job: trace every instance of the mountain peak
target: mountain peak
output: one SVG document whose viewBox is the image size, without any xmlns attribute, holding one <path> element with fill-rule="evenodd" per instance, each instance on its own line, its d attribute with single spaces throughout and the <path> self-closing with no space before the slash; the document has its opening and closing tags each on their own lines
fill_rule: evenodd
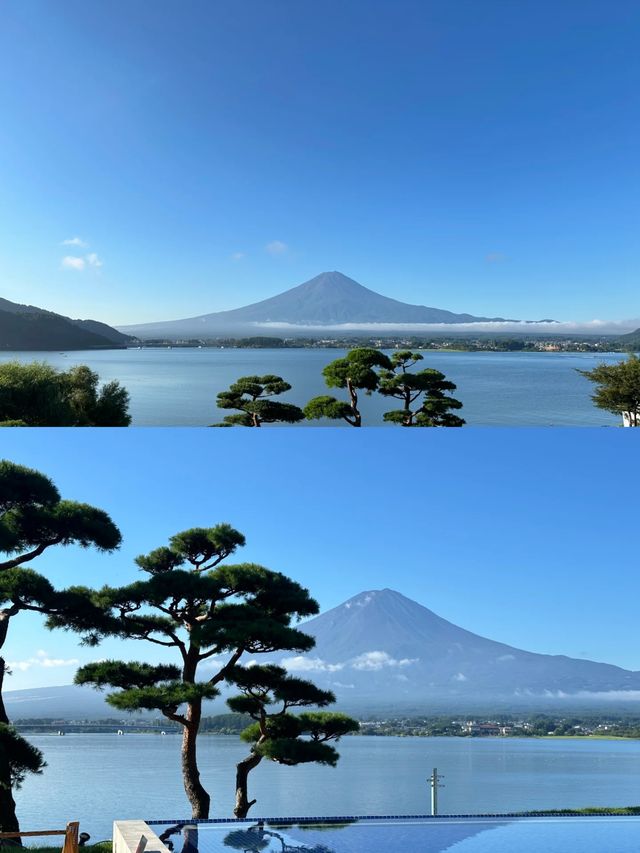
<svg viewBox="0 0 640 853">
<path fill-rule="evenodd" d="M 388 702 L 405 700 L 455 703 L 479 700 L 493 702 L 543 702 L 565 697 L 581 701 L 611 701 L 615 696 L 633 698 L 640 689 L 640 674 L 624 670 L 616 666 L 559 655 L 546 655 L 522 650 L 471 632 L 448 621 L 421 604 L 390 588 L 365 590 L 305 623 L 304 631 L 315 638 L 316 645 L 300 669 L 314 672 L 330 689 L 347 690 L 346 697 L 355 699 L 388 697 Z"/>
<path fill-rule="evenodd" d="M 274 296 L 240 308 L 174 321 L 146 324 L 141 326 L 121 327 L 141 337 L 172 336 L 206 337 L 240 331 L 254 333 L 264 328 L 289 330 L 293 327 L 303 330 L 348 326 L 352 332 L 354 326 L 375 328 L 382 325 L 386 328 L 440 324 L 468 323 L 504 320 L 500 318 L 480 317 L 468 314 L 458 314 L 442 309 L 405 303 L 371 290 L 338 270 L 324 272 L 296 286 Z"/>
</svg>

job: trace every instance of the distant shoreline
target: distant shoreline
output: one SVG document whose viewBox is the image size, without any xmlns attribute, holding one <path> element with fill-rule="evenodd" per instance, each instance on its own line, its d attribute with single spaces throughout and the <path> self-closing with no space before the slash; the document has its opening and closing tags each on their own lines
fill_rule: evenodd
<svg viewBox="0 0 640 853">
<path fill-rule="evenodd" d="M 582 735 L 552 735 L 506 736 L 496 735 L 468 736 L 453 734 L 417 734 L 387 733 L 378 735 L 370 732 L 348 735 L 350 737 L 400 738 L 406 739 L 411 737 L 422 740 L 440 738 L 463 740 L 500 742 L 511 741 L 556 740 L 575 741 L 640 741 L 640 737 L 635 736 L 597 735 L 588 734 Z M 164 732 L 154 729 L 126 731 L 119 735 L 117 728 L 107 731 L 103 730 L 87 731 L 65 731 L 62 735 L 55 731 L 43 731 L 35 727 L 15 725 L 16 729 L 23 734 L 57 737 L 72 735 L 90 735 L 121 736 L 125 737 L 154 735 L 160 737 L 181 736 L 181 732 L 177 730 L 169 730 Z M 215 736 L 239 738 L 240 732 L 203 731 L 199 734 L 203 737 Z"/>
</svg>

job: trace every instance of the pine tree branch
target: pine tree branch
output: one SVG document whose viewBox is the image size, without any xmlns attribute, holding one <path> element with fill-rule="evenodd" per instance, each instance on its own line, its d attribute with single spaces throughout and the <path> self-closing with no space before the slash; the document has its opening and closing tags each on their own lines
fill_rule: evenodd
<svg viewBox="0 0 640 853">
<path fill-rule="evenodd" d="M 39 544 L 35 549 L 20 556 L 6 561 L 0 562 L 0 571 L 16 567 L 37 557 L 44 553 L 47 548 L 53 545 L 60 544 L 63 540 L 61 536 L 44 543 Z"/>
<path fill-rule="evenodd" d="M 219 672 L 210 679 L 208 683 L 213 685 L 221 682 L 226 676 L 228 672 L 238 661 L 244 652 L 244 648 L 241 648 L 235 651 L 227 663 L 223 666 Z"/>
</svg>

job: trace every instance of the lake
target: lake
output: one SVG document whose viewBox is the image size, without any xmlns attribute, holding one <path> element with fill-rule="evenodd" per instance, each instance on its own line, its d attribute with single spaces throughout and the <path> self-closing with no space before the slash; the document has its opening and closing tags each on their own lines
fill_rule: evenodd
<svg viewBox="0 0 640 853">
<path fill-rule="evenodd" d="M 264 761 L 250 776 L 250 794 L 258 800 L 251 815 L 292 816 L 363 814 L 428 814 L 430 798 L 426 780 L 434 765 L 444 777 L 439 797 L 441 813 L 490 813 L 526 810 L 640 804 L 640 742 L 632 740 L 417 738 L 371 737 L 345 737 L 338 747 L 342 757 L 336 768 L 308 765 L 285 767 Z M 111 734 L 30 735 L 28 739 L 43 751 L 48 765 L 42 776 L 28 778 L 16 797 L 23 829 L 54 828 L 76 818 L 95 841 L 110 838 L 113 819 L 173 820 L 190 816 L 179 773 L 179 735 L 121 735 Z M 246 754 L 246 746 L 233 736 L 202 736 L 199 747 L 202 779 L 212 796 L 212 817 L 232 817 L 234 764 Z"/>
<path fill-rule="evenodd" d="M 244 375 L 274 373 L 283 377 L 292 385 L 292 390 L 282 398 L 302 406 L 313 396 L 335 392 L 327 390 L 322 377 L 322 367 L 346 352 L 334 349 L 147 349 L 138 349 L 55 353 L 37 352 L 1 353 L 0 360 L 45 361 L 65 370 L 75 364 L 86 364 L 99 373 L 103 381 L 117 379 L 130 391 L 134 426 L 205 426 L 218 421 L 227 413 L 216 408 L 216 394 Z M 425 352 L 422 366 L 437 368 L 459 387 L 454 395 L 465 404 L 461 414 L 471 426 L 619 426 L 620 418 L 594 407 L 590 398 L 594 386 L 575 369 L 591 369 L 601 362 L 614 363 L 625 357 L 621 354 L 559 353 Z M 361 395 L 365 425 L 382 425 L 382 413 L 395 408 L 396 401 L 380 397 Z M 342 422 L 312 421 L 305 426 L 346 425 Z"/>
</svg>

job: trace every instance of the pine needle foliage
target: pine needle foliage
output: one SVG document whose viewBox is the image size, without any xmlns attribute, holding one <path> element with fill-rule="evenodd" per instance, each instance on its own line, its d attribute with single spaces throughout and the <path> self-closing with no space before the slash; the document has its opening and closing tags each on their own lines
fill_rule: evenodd
<svg viewBox="0 0 640 853">
<path fill-rule="evenodd" d="M 596 407 L 620 415 L 625 415 L 630 426 L 635 427 L 640 427 L 640 358 L 633 353 L 627 360 L 616 364 L 602 364 L 589 371 L 579 370 L 577 371 L 596 385 L 592 399 Z"/>
<path fill-rule="evenodd" d="M 348 401 L 341 401 L 331 396 L 324 395 L 313 398 L 304 408 L 305 417 L 312 420 L 321 418 L 342 419 L 352 427 L 362 427 L 362 416 L 358 406 L 358 392 L 363 391 L 367 396 L 377 390 L 379 382 L 378 367 L 390 370 L 392 366 L 389 358 L 382 352 L 373 348 L 364 347 L 351 350 L 345 356 L 330 363 L 322 370 L 327 387 L 347 389 Z"/>
<path fill-rule="evenodd" d="M 105 552 L 115 551 L 121 543 L 121 534 L 107 513 L 87 504 L 62 499 L 54 483 L 42 473 L 6 460 L 0 460 L 0 653 L 4 645 L 12 619 L 25 611 L 54 616 L 63 623 L 79 603 L 74 597 L 58 592 L 49 580 L 29 565 L 52 547 L 73 545 Z M 37 752 L 23 739 L 16 740 L 13 735 L 2 699 L 3 682 L 7 670 L 4 659 L 0 655 L 0 724 L 5 745 L 5 760 L 0 762 L 0 831 L 17 832 L 19 828 L 11 789 L 22 780 L 20 765 L 21 760 L 26 771 L 35 772 Z M 16 757 L 14 764 L 6 760 L 6 749 L 10 749 Z"/>
<path fill-rule="evenodd" d="M 411 368 L 423 360 L 422 354 L 404 350 L 394 352 L 390 359 L 391 367 L 381 371 L 377 390 L 381 395 L 398 399 L 402 404 L 402 409 L 388 412 L 383 415 L 385 421 L 408 427 L 416 426 L 421 427 L 461 427 L 466 421 L 450 412 L 462 408 L 462 403 L 447 394 L 455 390 L 457 385 L 447 379 L 443 373 L 432 368 L 411 372 Z"/>
<path fill-rule="evenodd" d="M 87 642 L 94 643 L 109 636 L 145 641 L 163 649 L 174 657 L 159 666 L 136 662 L 108 661 L 83 666 L 76 674 L 76 683 L 112 689 L 106 700 L 115 707 L 127 711 L 156 710 L 183 727 L 181 761 L 184 786 L 194 817 L 208 818 L 211 797 L 200 780 L 196 746 L 202 718 L 202 701 L 214 698 L 243 655 L 289 651 L 304 652 L 312 648 L 315 640 L 294 626 L 299 619 L 318 613 L 318 606 L 307 590 L 282 574 L 253 563 L 221 564 L 246 542 L 243 535 L 226 523 L 209 528 L 193 528 L 174 535 L 168 543 L 135 560 L 145 578 L 122 587 L 94 590 L 75 588 L 68 590 L 68 595 L 84 597 L 85 602 L 65 624 L 54 616 L 48 622 L 53 627 L 67 627 L 82 634 Z"/>
<path fill-rule="evenodd" d="M 229 698 L 227 703 L 232 711 L 249 715 L 255 721 L 242 732 L 241 738 L 251 745 L 251 752 L 236 766 L 236 793 L 234 815 L 243 819 L 257 800 L 248 800 L 248 775 L 264 758 L 288 766 L 304 763 L 317 763 L 335 767 L 340 755 L 328 741 L 338 741 L 344 735 L 358 730 L 359 725 L 357 721 L 341 713 L 318 711 L 292 714 L 291 709 L 314 707 L 322 708 L 335 702 L 335 696 L 331 691 L 323 690 L 307 680 L 289 675 L 283 667 L 271 664 L 246 667 L 235 665 L 226 676 L 240 691 L 239 695 Z"/>
<path fill-rule="evenodd" d="M 292 404 L 276 401 L 271 398 L 291 390 L 291 385 L 279 376 L 271 375 L 242 377 L 230 386 L 229 390 L 220 392 L 217 397 L 218 408 L 239 410 L 236 414 L 228 415 L 223 419 L 222 426 L 231 426 L 260 427 L 265 423 L 295 423 L 304 419 L 304 414 L 300 408 Z"/>
</svg>

